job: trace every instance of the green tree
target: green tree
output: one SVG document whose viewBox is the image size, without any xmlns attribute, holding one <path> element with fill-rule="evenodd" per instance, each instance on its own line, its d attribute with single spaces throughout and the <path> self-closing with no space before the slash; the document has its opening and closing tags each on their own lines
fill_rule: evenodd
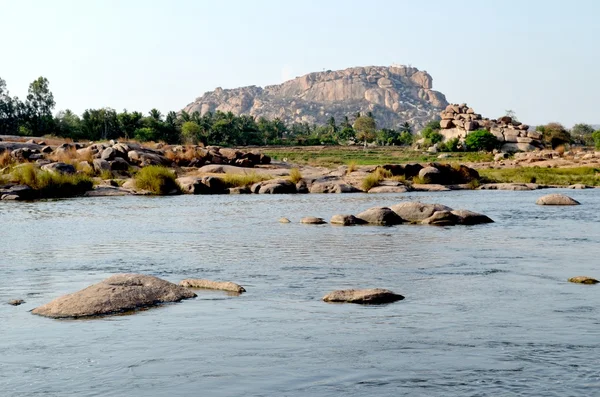
<svg viewBox="0 0 600 397">
<path fill-rule="evenodd" d="M 55 119 L 57 135 L 63 137 L 70 138 L 75 140 L 83 138 L 82 134 L 81 123 L 81 118 L 70 110 L 68 108 L 67 110 L 58 112 Z"/>
<path fill-rule="evenodd" d="M 117 118 L 120 130 L 125 138 L 128 139 L 134 136 L 136 130 L 142 127 L 141 122 L 143 117 L 141 113 L 135 111 L 130 113 L 125 109 L 123 112 L 118 114 Z"/>
<path fill-rule="evenodd" d="M 478 130 L 469 133 L 465 139 L 465 146 L 468 151 L 491 151 L 498 147 L 499 143 L 498 139 L 491 133 L 486 130 Z"/>
<path fill-rule="evenodd" d="M 587 124 L 580 123 L 574 125 L 570 132 L 572 138 L 574 142 L 578 143 L 583 145 L 590 146 L 594 145 L 594 140 L 592 136 L 594 132 L 593 127 Z"/>
<path fill-rule="evenodd" d="M 19 130 L 20 118 L 19 116 L 23 106 L 21 102 L 16 97 L 12 99 L 6 86 L 6 82 L 0 78 L 0 134 L 4 135 L 5 134 L 9 135 L 13 134 L 17 134 Z"/>
<path fill-rule="evenodd" d="M 191 121 L 187 121 L 182 124 L 181 129 L 181 142 L 188 144 L 196 144 L 200 140 L 202 131 L 201 127 L 195 122 Z"/>
<path fill-rule="evenodd" d="M 593 132 L 592 137 L 594 141 L 596 150 L 597 149 L 600 149 L 600 130 Z"/>
<path fill-rule="evenodd" d="M 27 113 L 27 122 L 29 130 L 35 135 L 41 135 L 52 132 L 54 126 L 52 113 L 55 103 L 53 95 L 49 88 L 49 82 L 45 77 L 40 77 L 31 83 L 29 87 L 26 104 Z"/>
<path fill-rule="evenodd" d="M 562 124 L 556 122 L 552 122 L 545 125 L 536 127 L 536 130 L 542 133 L 543 141 L 554 149 L 559 146 L 561 146 L 570 143 L 571 137 L 569 133 Z"/>
<path fill-rule="evenodd" d="M 364 141 L 364 146 L 366 149 L 367 143 L 375 139 L 376 135 L 376 124 L 375 120 L 371 117 L 366 116 L 362 116 L 357 118 L 354 124 L 354 129 L 356 132 L 356 138 L 360 141 Z"/>
</svg>

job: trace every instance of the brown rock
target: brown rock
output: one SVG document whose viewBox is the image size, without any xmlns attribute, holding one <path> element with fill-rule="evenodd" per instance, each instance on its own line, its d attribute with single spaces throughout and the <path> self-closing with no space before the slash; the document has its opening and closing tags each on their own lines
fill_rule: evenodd
<svg viewBox="0 0 600 397">
<path fill-rule="evenodd" d="M 569 282 L 582 284 L 596 284 L 600 282 L 596 279 L 590 277 L 584 276 L 578 276 L 574 277 L 568 279 Z"/>
<path fill-rule="evenodd" d="M 466 131 L 473 131 L 478 129 L 479 127 L 479 123 L 476 121 L 469 121 L 464 124 L 464 127 Z"/>
<path fill-rule="evenodd" d="M 355 216 L 369 224 L 373 225 L 377 225 L 388 226 L 395 225 L 403 223 L 403 219 L 399 216 L 393 211 L 389 208 L 385 207 L 374 207 L 362 212 Z"/>
<path fill-rule="evenodd" d="M 427 204 L 419 202 L 404 202 L 397 204 L 390 207 L 396 214 L 406 221 L 413 223 L 418 223 L 432 216 L 436 211 L 452 211 L 452 208 L 439 204 Z"/>
<path fill-rule="evenodd" d="M 287 218 L 284 217 L 279 219 L 279 223 L 285 223 L 283 224 L 291 223 L 291 221 Z"/>
<path fill-rule="evenodd" d="M 452 226 L 460 223 L 460 218 L 456 215 L 449 211 L 436 211 L 433 215 L 425 219 L 421 222 L 422 224 L 438 226 Z"/>
<path fill-rule="evenodd" d="M 117 274 L 105 280 L 72 294 L 63 296 L 33 310 L 33 314 L 54 318 L 66 318 L 71 317 L 76 318 L 111 314 L 123 312 L 145 307 L 155 306 L 162 303 L 179 301 L 195 297 L 197 295 L 187 289 L 156 277 L 138 274 Z"/>
<path fill-rule="evenodd" d="M 300 222 L 304 224 L 324 224 L 327 222 L 322 219 L 323 218 L 314 217 L 310 216 L 312 217 L 306 217 L 302 218 Z"/>
<path fill-rule="evenodd" d="M 445 119 L 447 120 L 441 120 L 440 123 L 440 127 L 443 129 L 449 129 L 455 127 L 454 120 L 449 120 Z"/>
<path fill-rule="evenodd" d="M 8 300 L 8 304 L 14 306 L 18 306 L 24 303 L 25 303 L 25 301 L 21 299 L 14 299 L 9 301 Z"/>
<path fill-rule="evenodd" d="M 235 283 L 231 282 L 226 282 L 214 281 L 203 279 L 186 279 L 178 283 L 182 286 L 187 288 L 204 289 L 219 290 L 240 293 L 240 294 L 247 291 L 241 286 Z"/>
<path fill-rule="evenodd" d="M 375 289 L 363 289 L 357 290 L 353 289 L 343 290 L 336 290 L 323 297 L 323 301 L 328 302 L 341 302 L 346 303 L 369 304 L 383 304 L 403 300 L 404 297 L 389 290 L 377 288 Z"/>
<path fill-rule="evenodd" d="M 559 194 L 552 194 L 540 197 L 536 202 L 536 204 L 541 205 L 579 205 L 580 203 L 572 198 L 565 195 Z"/>
<path fill-rule="evenodd" d="M 363 220 L 358 218 L 353 215 L 348 215 L 338 214 L 331 217 L 330 223 L 333 225 L 340 225 L 347 226 L 364 224 L 367 223 Z"/>
<path fill-rule="evenodd" d="M 467 210 L 454 210 L 450 212 L 459 218 L 459 224 L 464 225 L 472 225 L 490 223 L 494 222 L 492 219 L 485 215 L 471 211 Z"/>
</svg>

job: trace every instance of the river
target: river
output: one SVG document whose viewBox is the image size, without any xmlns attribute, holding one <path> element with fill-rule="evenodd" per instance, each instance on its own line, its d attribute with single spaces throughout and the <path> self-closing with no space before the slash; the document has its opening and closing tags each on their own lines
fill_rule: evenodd
<svg viewBox="0 0 600 397">
<path fill-rule="evenodd" d="M 592 396 L 600 391 L 600 287 L 567 283 L 569 277 L 580 275 L 600 277 L 600 194 L 594 190 L 562 190 L 583 204 L 575 207 L 535 206 L 536 198 L 551 191 L 462 191 L 400 194 L 274 195 L 82 198 L 26 203 L 0 202 L 0 395 L 5 396 L 310 396 Z M 198 298 L 126 315 L 83 320 L 54 320 L 33 315 L 28 311 L 60 295 L 73 292 L 121 271 L 150 274 L 175 282 L 187 277 L 231 281 L 244 285 L 248 292 L 238 297 L 219 292 L 198 292 Z M 306 215 L 328 218 L 335 213 L 357 213 L 372 206 L 393 204 L 407 200 L 442 204 L 483 212 L 497 222 L 487 225 L 444 227 L 400 225 L 395 227 L 303 225 L 297 222 Z M 334 289 L 384 287 L 406 296 L 404 301 L 380 306 L 323 303 L 320 298 Z M 27 302 L 14 308 L 4 302 L 20 297 Z M 276 222 L 282 215 L 292 220 L 291 225 Z"/>
</svg>

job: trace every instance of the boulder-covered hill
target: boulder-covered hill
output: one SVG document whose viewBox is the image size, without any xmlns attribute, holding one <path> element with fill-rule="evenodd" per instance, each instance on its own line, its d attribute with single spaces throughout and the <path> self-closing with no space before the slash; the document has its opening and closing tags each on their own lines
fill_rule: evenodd
<svg viewBox="0 0 600 397">
<path fill-rule="evenodd" d="M 449 104 L 442 93 L 432 90 L 432 78 L 428 73 L 409 66 L 367 66 L 336 71 L 314 72 L 280 84 L 263 87 L 251 86 L 233 89 L 218 88 L 198 98 L 183 109 L 190 114 L 197 111 L 201 114 L 218 111 L 231 112 L 237 115 L 246 114 L 270 119 L 279 118 L 288 123 L 325 124 L 332 115 L 338 123 L 347 115 L 350 119 L 358 112 L 372 112 L 379 128 L 395 128 L 407 121 L 417 130 L 424 126 L 430 120 L 439 119 L 439 113 Z"/>
</svg>

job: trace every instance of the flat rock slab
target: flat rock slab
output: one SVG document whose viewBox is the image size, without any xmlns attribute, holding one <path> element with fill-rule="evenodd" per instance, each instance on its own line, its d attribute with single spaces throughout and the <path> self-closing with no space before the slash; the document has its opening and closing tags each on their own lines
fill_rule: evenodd
<svg viewBox="0 0 600 397">
<path fill-rule="evenodd" d="M 405 186 L 377 186 L 372 188 L 367 192 L 370 193 L 404 193 L 408 192 L 408 188 Z"/>
<path fill-rule="evenodd" d="M 227 282 L 215 281 L 203 279 L 185 279 L 179 283 L 181 286 L 189 288 L 204 289 L 218 290 L 239 293 L 247 292 L 243 287 L 235 283 L 231 282 Z"/>
<path fill-rule="evenodd" d="M 573 283 L 586 284 L 596 284 L 600 282 L 596 279 L 590 277 L 584 276 L 577 276 L 569 279 L 568 281 Z"/>
<path fill-rule="evenodd" d="M 357 304 L 383 304 L 403 300 L 404 296 L 395 293 L 389 290 L 377 288 L 375 289 L 360 289 L 336 290 L 323 297 L 323 301 L 328 302 L 356 303 Z"/>
<path fill-rule="evenodd" d="M 186 288 L 152 276 L 137 274 L 117 274 L 75 293 L 60 297 L 42 306 L 33 309 L 33 314 L 54 318 L 77 318 L 120 313 L 146 307 L 150 307 L 169 302 L 177 302 L 182 300 L 196 297 L 195 293 Z"/>
<path fill-rule="evenodd" d="M 484 184 L 478 187 L 477 190 L 500 190 L 521 191 L 536 190 L 542 188 L 540 185 L 531 183 L 492 183 L 488 184 Z"/>
<path fill-rule="evenodd" d="M 536 202 L 537 205 L 580 205 L 580 203 L 568 196 L 560 194 L 552 194 L 540 197 Z"/>
</svg>

